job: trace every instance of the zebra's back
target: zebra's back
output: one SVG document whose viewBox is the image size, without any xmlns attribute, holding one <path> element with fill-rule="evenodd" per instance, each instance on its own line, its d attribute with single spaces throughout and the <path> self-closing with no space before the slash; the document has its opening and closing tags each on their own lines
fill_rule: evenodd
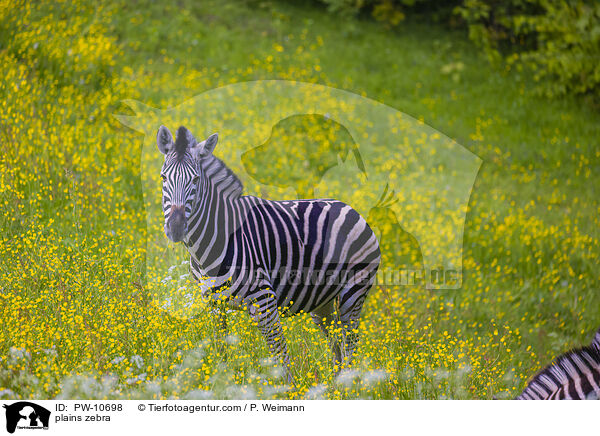
<svg viewBox="0 0 600 436">
<path fill-rule="evenodd" d="M 336 200 L 305 200 L 271 201 L 245 195 L 241 200 L 246 204 L 245 217 L 230 244 L 238 244 L 236 259 L 233 248 L 224 262 L 239 265 L 251 263 L 254 269 L 253 280 L 264 280 L 272 286 L 277 298 L 277 306 L 288 309 L 288 313 L 309 312 L 329 302 L 343 291 L 354 280 L 373 281 L 380 261 L 379 246 L 375 235 L 362 216 L 347 204 Z M 240 259 L 239 254 L 250 258 L 250 263 Z M 249 287 L 260 286 L 258 282 Z"/>
</svg>

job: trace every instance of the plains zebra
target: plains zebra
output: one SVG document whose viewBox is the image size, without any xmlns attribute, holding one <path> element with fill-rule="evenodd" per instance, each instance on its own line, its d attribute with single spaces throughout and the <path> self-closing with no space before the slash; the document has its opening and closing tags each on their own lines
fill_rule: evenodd
<svg viewBox="0 0 600 436">
<path fill-rule="evenodd" d="M 560 356 L 550 365 L 537 374 L 522 393 L 516 398 L 520 400 L 551 400 L 574 399 L 600 399 L 600 330 L 598 330 L 590 346 L 572 350 Z"/>
<path fill-rule="evenodd" d="M 257 324 L 272 353 L 283 362 L 288 381 L 293 381 L 289 369 L 289 357 L 280 322 L 278 307 L 286 314 L 311 313 L 313 320 L 328 337 L 336 365 L 349 364 L 358 339 L 357 330 L 361 308 L 374 281 L 380 261 L 380 252 L 377 238 L 365 220 L 351 207 L 339 201 L 327 199 L 308 200 L 272 201 L 242 194 L 243 184 L 226 165 L 212 154 L 218 138 L 216 133 L 199 143 L 183 125 L 177 130 L 175 142 L 168 128 L 160 126 L 157 137 L 158 148 L 165 156 L 161 174 L 163 179 L 163 206 L 166 236 L 174 242 L 182 241 L 191 255 L 190 268 L 197 281 L 208 276 L 212 281 L 211 289 L 205 292 L 216 300 L 224 299 L 230 308 L 246 310 Z M 340 321 L 343 333 L 341 345 L 328 330 L 332 321 Z"/>
</svg>

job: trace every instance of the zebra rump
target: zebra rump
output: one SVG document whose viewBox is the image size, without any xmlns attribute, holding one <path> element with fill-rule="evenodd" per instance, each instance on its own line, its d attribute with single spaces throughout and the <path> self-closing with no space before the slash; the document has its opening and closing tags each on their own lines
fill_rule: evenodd
<svg viewBox="0 0 600 436">
<path fill-rule="evenodd" d="M 521 400 L 569 400 L 600 399 L 600 330 L 598 330 L 590 346 L 572 350 L 556 358 L 553 363 L 538 373 L 532 380 L 525 389 L 516 399 Z"/>
</svg>

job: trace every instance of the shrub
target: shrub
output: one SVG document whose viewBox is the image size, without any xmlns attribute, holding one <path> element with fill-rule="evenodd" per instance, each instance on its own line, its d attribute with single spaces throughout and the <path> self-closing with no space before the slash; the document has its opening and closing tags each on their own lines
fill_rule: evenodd
<svg viewBox="0 0 600 436">
<path fill-rule="evenodd" d="M 405 18 L 408 12 L 425 13 L 427 17 L 434 20 L 438 20 L 441 12 L 443 17 L 448 18 L 450 13 L 444 13 L 452 10 L 450 9 L 457 4 L 458 0 L 348 0 L 320 0 L 326 4 L 330 12 L 337 13 L 347 16 L 355 16 L 361 13 L 368 15 L 389 27 L 397 27 Z"/>
<path fill-rule="evenodd" d="M 515 65 L 531 69 L 539 91 L 550 97 L 572 94 L 587 94 L 597 101 L 600 88 L 600 3 L 595 0 L 466 0 L 454 10 L 463 18 L 468 27 L 470 38 L 483 49 L 494 62 L 505 58 L 509 66 Z"/>
<path fill-rule="evenodd" d="M 460 0 L 456 1 L 424 0 L 322 0 L 331 12 L 348 17 L 361 14 L 370 16 L 390 27 L 398 27 L 409 12 L 432 21 L 441 21 L 465 27 L 471 40 L 484 51 L 491 61 L 497 64 L 506 62 L 509 67 L 524 68 L 532 72 L 532 76 L 537 83 L 536 90 L 550 98 L 570 94 L 590 96 L 592 102 L 599 103 L 600 84 L 600 3 L 596 0 Z"/>
</svg>

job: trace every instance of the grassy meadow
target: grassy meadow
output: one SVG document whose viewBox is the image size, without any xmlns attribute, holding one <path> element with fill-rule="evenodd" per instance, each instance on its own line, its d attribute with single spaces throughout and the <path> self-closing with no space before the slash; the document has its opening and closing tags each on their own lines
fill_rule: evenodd
<svg viewBox="0 0 600 436">
<path fill-rule="evenodd" d="M 19 2 L 0 0 L 0 59 L 4 67 L 0 82 L 0 357 L 0 398 L 154 398 L 505 399 L 515 397 L 539 368 L 567 349 L 587 343 L 600 325 L 600 205 L 597 190 L 600 180 L 600 114 L 576 98 L 548 100 L 535 94 L 528 71 L 490 66 L 463 33 L 409 20 L 393 32 L 370 20 L 341 20 L 309 2 L 185 0 L 178 2 Z M 159 292 L 192 287 L 184 257 L 170 244 L 158 287 L 150 279 L 161 275 L 148 264 L 148 237 L 161 232 L 160 221 L 148 228 L 140 168 L 142 150 L 150 139 L 120 123 L 113 114 L 134 115 L 124 100 L 136 100 L 160 109 L 171 108 L 206 91 L 230 84 L 263 79 L 297 80 L 347 90 L 391 106 L 455 140 L 483 160 L 471 193 L 464 227 L 462 288 L 453 290 L 428 290 L 421 286 L 375 287 L 364 306 L 355 366 L 335 378 L 326 341 L 307 314 L 283 320 L 297 386 L 286 386 L 276 363 L 271 360 L 265 342 L 244 312 L 231 313 L 225 356 L 213 339 L 217 322 L 205 304 L 189 317 L 176 316 L 155 301 Z M 282 150 L 292 154 L 300 136 L 346 142 L 345 133 L 323 121 L 286 139 L 285 125 L 279 133 Z M 400 245 L 383 242 L 384 262 L 422 262 L 414 237 L 400 230 Z M 267 176 L 278 177 L 271 167 Z"/>
</svg>

